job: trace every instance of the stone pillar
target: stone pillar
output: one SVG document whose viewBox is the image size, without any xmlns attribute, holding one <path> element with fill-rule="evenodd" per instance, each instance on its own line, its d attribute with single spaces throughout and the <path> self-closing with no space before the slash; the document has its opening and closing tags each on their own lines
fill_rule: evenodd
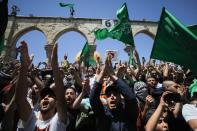
<svg viewBox="0 0 197 131">
<path fill-rule="evenodd" d="M 94 35 L 90 34 L 88 35 L 86 35 L 86 37 L 90 47 L 90 57 L 93 57 L 94 55 L 94 51 L 96 51 L 96 47 L 95 43 L 96 39 Z"/>
<path fill-rule="evenodd" d="M 94 51 L 96 51 L 96 45 L 90 45 L 90 57 L 93 57 L 94 55 Z"/>
<path fill-rule="evenodd" d="M 88 41 L 90 48 L 90 54 L 89 54 L 91 59 L 91 57 L 94 57 L 94 51 L 96 51 L 95 38 L 93 38 L 89 36 L 88 37 Z"/>
<path fill-rule="evenodd" d="M 47 59 L 46 62 L 49 68 L 51 68 L 51 56 L 53 48 L 53 44 L 46 44 L 45 47 Z"/>
</svg>

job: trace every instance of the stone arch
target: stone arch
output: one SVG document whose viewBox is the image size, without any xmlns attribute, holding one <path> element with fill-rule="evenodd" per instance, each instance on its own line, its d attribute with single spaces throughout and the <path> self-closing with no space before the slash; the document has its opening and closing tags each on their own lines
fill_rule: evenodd
<svg viewBox="0 0 197 131">
<path fill-rule="evenodd" d="M 141 30 L 136 33 L 135 33 L 134 37 L 136 37 L 133 39 L 137 40 L 135 42 L 136 48 L 139 54 L 139 56 L 141 56 L 145 57 L 145 59 L 149 60 L 150 58 L 150 54 L 153 46 L 155 35 L 155 34 L 150 31 L 146 29 L 143 29 Z M 142 48 L 146 49 L 142 51 L 141 50 Z M 142 42 L 143 40 L 143 44 Z"/>
<path fill-rule="evenodd" d="M 82 49 L 85 44 L 87 40 L 87 39 L 84 33 L 79 31 L 79 30 L 69 28 L 70 29 L 65 29 L 58 33 L 55 39 L 56 42 L 58 42 L 58 60 L 61 61 L 64 59 L 64 54 L 66 53 L 68 56 L 67 60 L 70 62 L 74 62 L 76 60 L 74 59 L 77 53 L 81 50 L 82 50 Z"/>
<path fill-rule="evenodd" d="M 134 37 L 139 34 L 142 33 L 147 35 L 153 39 L 154 41 L 155 35 L 155 34 L 151 32 L 147 29 L 142 29 L 144 30 L 141 30 L 134 34 Z"/>
<path fill-rule="evenodd" d="M 36 17 L 14 16 L 16 17 L 9 16 L 8 22 L 8 26 L 5 33 L 5 48 L 3 52 L 0 57 L 5 58 L 6 62 L 7 61 L 14 58 L 12 54 L 15 54 L 15 51 L 16 43 L 21 36 L 28 32 L 35 30 L 37 30 L 43 33 L 46 39 L 46 43 L 45 48 L 47 54 L 47 58 L 51 59 L 50 58 L 50 56 L 52 49 L 53 45 L 58 38 L 64 33 L 70 31 L 74 31 L 79 33 L 86 38 L 88 42 L 91 47 L 91 53 L 96 50 L 96 45 L 95 41 L 96 41 L 94 34 L 95 29 L 100 28 L 102 28 L 102 22 L 104 19 L 82 18 L 72 18 L 50 17 Z M 152 38 L 154 39 L 156 32 L 158 24 L 158 22 L 151 21 L 147 21 L 143 20 L 143 21 L 136 20 L 134 21 L 130 21 L 131 29 L 132 27 L 133 36 L 138 35 L 136 34 L 142 33 L 146 34 Z"/>
<path fill-rule="evenodd" d="M 32 31 L 36 30 L 44 34 L 45 38 L 47 39 L 47 38 L 44 32 L 39 28 L 34 26 L 30 26 L 30 27 L 25 28 L 17 32 L 13 37 L 11 43 L 10 43 L 12 47 L 16 47 L 16 44 L 19 39 L 25 34 Z"/>
<path fill-rule="evenodd" d="M 73 31 L 78 33 L 82 35 L 87 41 L 88 39 L 88 38 L 85 33 L 75 28 L 67 28 L 65 29 L 64 29 L 58 32 L 54 37 L 52 43 L 53 44 L 65 33 Z"/>
<path fill-rule="evenodd" d="M 16 51 L 16 46 L 17 42 L 23 35 L 28 33 L 28 32 L 36 30 L 42 33 L 42 35 L 43 33 L 46 39 L 47 39 L 45 34 L 40 28 L 33 26 L 29 26 L 24 28 L 23 28 L 13 33 L 14 34 L 10 33 L 11 34 L 12 34 L 11 36 L 7 35 L 8 37 L 7 36 L 7 41 L 5 45 L 5 49 L 3 50 L 5 50 L 2 54 L 3 58 L 6 60 L 11 60 L 16 59 L 17 49 Z"/>
<path fill-rule="evenodd" d="M 53 37 L 48 39 L 48 43 L 45 45 L 45 49 L 47 54 L 48 63 L 49 67 L 51 63 L 51 57 L 50 57 L 52 53 L 53 43 L 54 45 L 56 41 L 64 34 L 72 31 L 76 32 L 80 34 L 87 40 L 90 45 L 90 55 L 94 55 L 93 54 L 96 49 L 95 40 L 95 38 L 88 30 L 81 26 L 77 26 L 75 27 L 71 27 L 65 28 L 61 30 L 56 31 L 53 36 Z"/>
</svg>

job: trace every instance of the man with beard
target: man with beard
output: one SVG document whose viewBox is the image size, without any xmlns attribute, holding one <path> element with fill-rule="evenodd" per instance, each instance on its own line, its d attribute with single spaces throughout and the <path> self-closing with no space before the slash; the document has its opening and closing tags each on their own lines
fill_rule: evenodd
<svg viewBox="0 0 197 131">
<path fill-rule="evenodd" d="M 52 56 L 52 67 L 54 76 L 55 86 L 54 90 L 51 89 L 47 87 L 42 90 L 40 96 L 41 97 L 40 102 L 40 112 L 33 112 L 26 98 L 27 94 L 27 88 L 28 84 L 27 80 L 28 68 L 30 61 L 28 52 L 27 43 L 23 41 L 22 40 L 19 50 L 21 54 L 21 66 L 18 80 L 16 88 L 16 100 L 17 108 L 19 112 L 19 115 L 23 122 L 24 128 L 25 131 L 66 131 L 67 119 L 67 111 L 66 104 L 64 98 L 64 91 L 63 82 L 61 79 L 60 72 L 58 68 L 57 55 L 57 44 L 55 44 L 53 49 Z"/>
<path fill-rule="evenodd" d="M 159 87 L 158 86 L 158 81 L 156 77 L 154 76 L 150 76 L 146 78 L 146 82 L 148 89 L 148 94 L 155 99 L 154 100 L 154 101 L 151 105 L 151 109 L 156 109 L 159 104 L 160 100 L 160 98 L 163 92 L 163 88 Z"/>
<path fill-rule="evenodd" d="M 77 97 L 77 93 L 75 88 L 71 86 L 66 89 L 65 93 L 65 97 L 66 103 L 68 107 L 68 112 L 69 124 L 67 128 L 67 131 L 75 131 L 77 130 L 75 126 L 76 124 L 77 115 L 80 113 L 80 109 L 82 109 L 83 108 L 81 104 L 82 100 L 87 93 L 89 93 L 90 88 L 89 83 L 89 79 L 87 79 L 82 82 L 82 91 Z"/>
<path fill-rule="evenodd" d="M 111 56 L 108 56 L 105 62 L 105 65 L 101 72 L 97 71 L 95 78 L 95 81 L 93 89 L 91 90 L 90 97 L 90 103 L 95 114 L 96 118 L 96 122 L 97 130 L 100 131 L 119 131 L 123 130 L 126 131 L 130 131 L 137 130 L 136 127 L 137 115 L 138 117 L 137 103 L 135 95 L 131 90 L 130 87 L 115 75 L 111 64 Z M 102 87 L 103 79 L 106 76 L 110 76 L 110 79 L 114 82 L 112 86 L 107 87 L 105 92 L 107 97 L 107 104 L 106 108 L 102 103 L 100 99 L 100 95 Z M 124 98 L 124 104 L 123 102 L 122 104 L 121 93 Z"/>
<path fill-rule="evenodd" d="M 79 109 L 75 109 L 73 108 L 73 104 L 77 97 L 76 90 L 76 89 L 72 87 L 68 87 L 65 92 L 65 97 L 66 103 L 68 107 L 68 112 L 69 124 L 67 128 L 67 131 L 75 131 L 75 125 L 77 117 L 78 112 L 79 114 Z"/>
<path fill-rule="evenodd" d="M 77 96 L 76 91 L 77 90 L 73 87 L 68 87 L 65 92 L 65 97 L 66 103 L 68 107 L 69 108 L 73 108 L 73 104 Z"/>
</svg>

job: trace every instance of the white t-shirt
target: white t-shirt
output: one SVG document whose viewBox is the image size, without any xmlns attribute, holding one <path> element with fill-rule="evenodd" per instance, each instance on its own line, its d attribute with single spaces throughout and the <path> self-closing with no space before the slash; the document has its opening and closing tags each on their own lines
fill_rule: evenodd
<svg viewBox="0 0 197 131">
<path fill-rule="evenodd" d="M 197 108 L 195 104 L 185 104 L 182 109 L 182 114 L 184 118 L 187 122 L 192 119 L 197 119 Z"/>
<path fill-rule="evenodd" d="M 24 122 L 23 120 L 24 130 L 25 131 L 36 131 L 40 129 L 43 131 L 66 131 L 67 124 L 65 124 L 62 122 L 61 121 L 59 118 L 57 112 L 51 119 L 44 121 L 38 119 L 40 112 L 32 112 L 32 113 L 29 119 L 27 120 L 29 121 Z"/>
<path fill-rule="evenodd" d="M 28 97 L 27 96 L 27 101 L 28 101 L 31 107 L 34 112 L 39 112 L 40 110 L 40 106 L 38 102 L 34 105 L 33 106 L 32 99 Z M 24 131 L 23 127 L 24 129 L 23 124 L 23 123 L 21 119 L 19 119 L 17 126 L 17 131 Z"/>
</svg>

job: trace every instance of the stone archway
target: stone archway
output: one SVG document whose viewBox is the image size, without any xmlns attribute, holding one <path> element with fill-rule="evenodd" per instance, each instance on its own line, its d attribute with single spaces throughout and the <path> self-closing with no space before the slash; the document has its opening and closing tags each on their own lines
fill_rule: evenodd
<svg viewBox="0 0 197 131">
<path fill-rule="evenodd" d="M 149 32 L 146 31 L 148 30 L 141 30 L 140 32 L 136 33 L 134 37 L 135 45 L 136 47 L 135 48 L 137 51 L 140 59 L 140 61 L 143 56 L 145 59 L 150 61 L 151 60 L 150 55 L 153 47 L 154 41 L 155 36 Z"/>
<path fill-rule="evenodd" d="M 17 44 L 19 40 L 20 39 L 24 36 L 29 34 L 30 33 L 37 31 L 39 34 L 40 32 L 40 37 L 43 36 L 46 40 L 46 34 L 45 36 L 44 32 L 41 32 L 43 31 L 36 27 L 29 27 L 27 28 L 26 28 L 22 30 L 21 30 L 18 32 L 17 33 L 10 42 L 8 46 L 12 48 L 12 50 L 16 50 L 17 46 Z M 7 55 L 11 56 L 13 59 L 15 55 L 15 60 L 17 57 L 17 50 L 16 52 L 12 51 L 14 52 L 9 52 L 7 53 L 11 53 Z M 42 46 L 42 44 L 39 45 Z M 30 44 L 29 42 L 28 44 Z M 44 47 L 44 44 L 43 45 Z"/>
<path fill-rule="evenodd" d="M 104 25 L 102 24 L 105 19 L 80 18 L 71 18 L 49 17 L 33 17 L 13 16 L 9 16 L 8 25 L 5 34 L 5 48 L 4 53 L 1 54 L 1 57 L 3 57 L 7 60 L 15 59 L 16 50 L 15 49 L 16 45 L 15 45 L 18 38 L 20 36 L 24 33 L 33 29 L 35 29 L 41 31 L 45 36 L 47 40 L 45 47 L 46 52 L 49 63 L 50 65 L 50 58 L 52 50 L 53 45 L 57 39 L 63 32 L 71 30 L 77 31 L 85 37 L 90 45 L 91 48 L 90 55 L 96 50 L 96 46 L 94 32 L 96 30 L 104 27 Z M 158 24 L 158 22 L 146 21 L 130 21 L 131 29 L 132 27 L 133 36 L 141 32 L 145 32 L 150 35 L 153 39 L 155 37 Z M 118 22 L 115 20 L 109 20 L 115 23 Z"/>
<path fill-rule="evenodd" d="M 55 34 L 54 35 L 52 39 L 51 37 L 52 41 L 52 44 L 47 44 L 45 45 L 45 49 L 47 53 L 48 62 L 50 63 L 51 61 L 51 57 L 50 57 L 52 52 L 53 44 L 57 43 L 58 39 L 63 36 L 63 35 L 68 33 L 73 32 L 80 34 L 80 36 L 82 36 L 85 40 L 86 41 L 88 41 L 88 38 L 87 37 L 81 29 L 71 28 L 63 28 L 63 29 L 59 31 Z M 82 43 L 84 44 L 86 42 Z M 58 44 L 60 44 L 59 42 Z M 92 51 L 94 51 L 93 49 Z"/>
<path fill-rule="evenodd" d="M 150 37 L 154 40 L 155 36 L 155 34 L 152 34 L 154 33 L 147 31 L 149 30 L 142 30 L 138 32 L 134 35 L 136 36 L 141 33 L 145 34 Z"/>
<path fill-rule="evenodd" d="M 133 36 L 134 37 L 139 34 L 142 33 L 143 33 L 149 36 L 153 39 L 155 38 L 157 30 L 158 23 L 157 22 L 147 21 L 134 21 L 131 26 L 132 30 Z M 124 50 L 128 53 L 129 56 L 130 54 L 130 48 L 132 48 L 128 45 L 129 46 L 126 46 Z"/>
</svg>

